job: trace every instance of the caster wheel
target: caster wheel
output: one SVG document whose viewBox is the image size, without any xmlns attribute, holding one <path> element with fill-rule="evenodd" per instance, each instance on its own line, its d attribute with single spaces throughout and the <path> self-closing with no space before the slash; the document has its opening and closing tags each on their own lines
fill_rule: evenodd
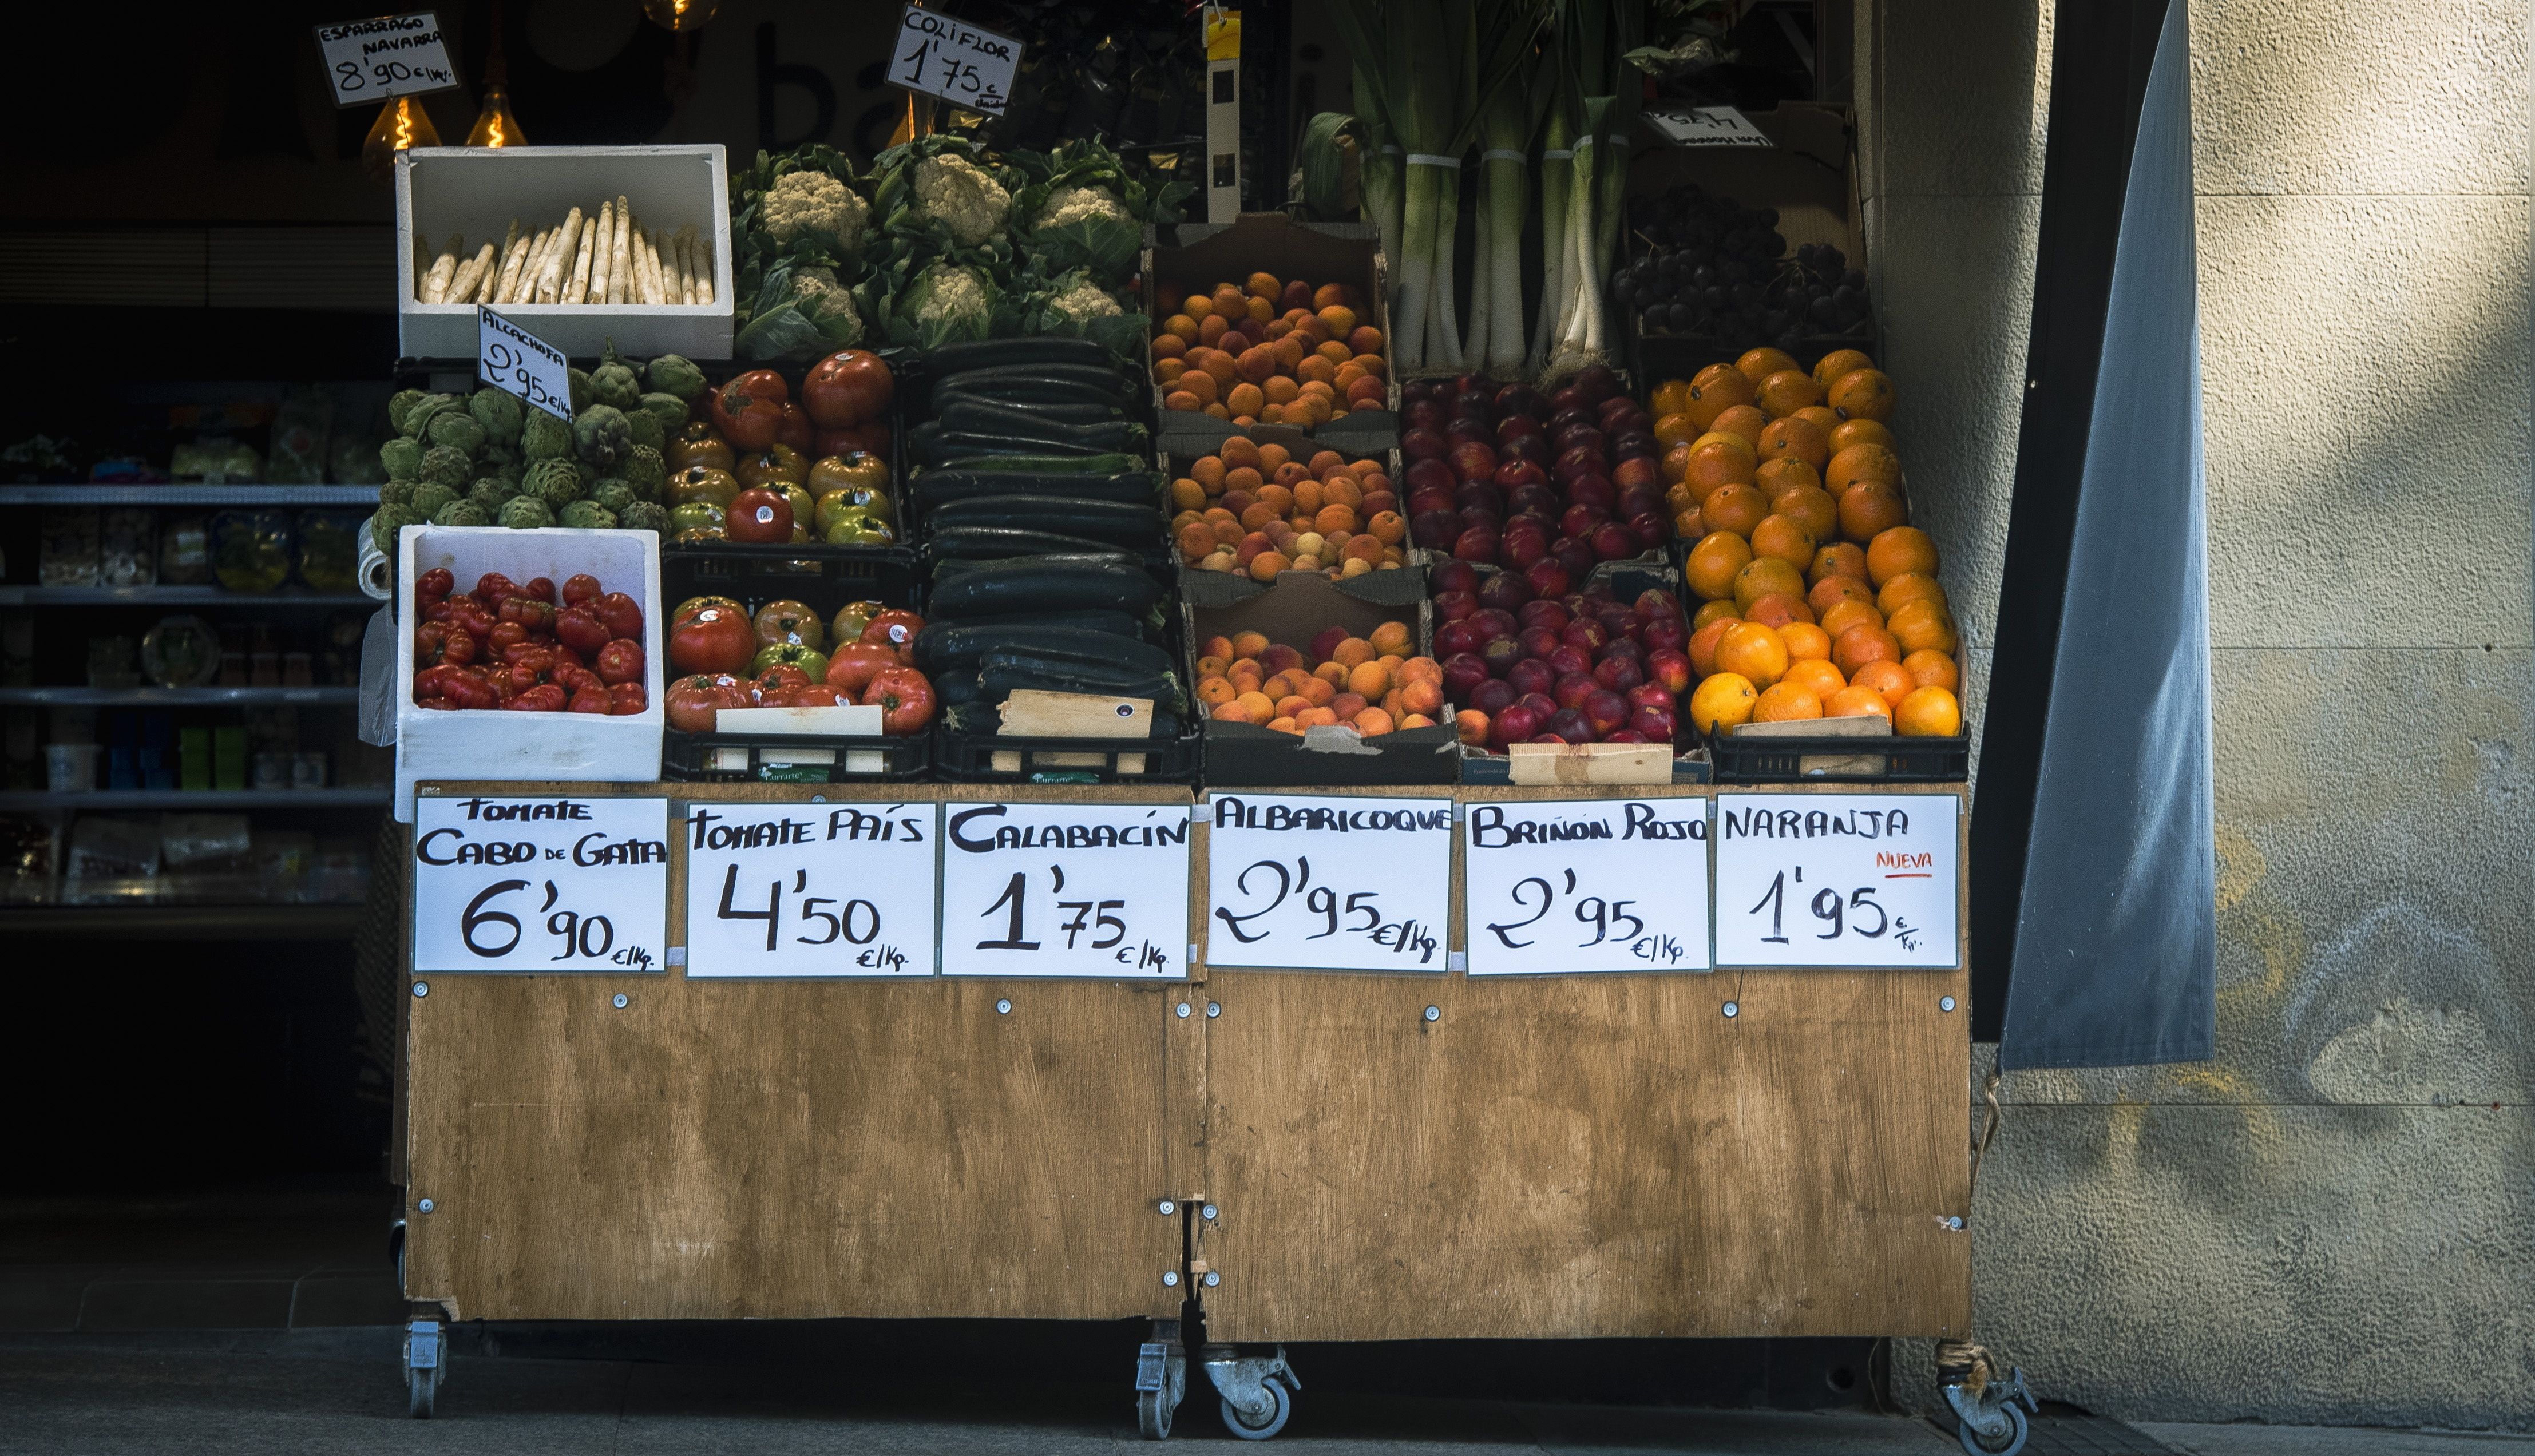
<svg viewBox="0 0 2535 1456">
<path fill-rule="evenodd" d="M 1228 1400 L 1220 1402 L 1222 1419 L 1228 1430 L 1237 1438 L 1248 1440 L 1265 1440 L 1278 1433 L 1285 1426 L 1290 1416 L 1291 1397 L 1281 1381 L 1271 1379 L 1264 1382 L 1262 1388 L 1273 1402 L 1272 1412 L 1262 1425 L 1250 1426 Z"/>
<path fill-rule="evenodd" d="M 408 1415 L 414 1419 L 429 1419 L 433 1414 L 440 1381 L 438 1370 L 408 1369 Z"/>
<path fill-rule="evenodd" d="M 1144 1438 L 1149 1440 L 1163 1440 L 1169 1436 L 1174 1412 L 1164 1392 L 1150 1391 L 1140 1393 L 1137 1400 L 1139 1429 Z"/>
<path fill-rule="evenodd" d="M 1964 1451 L 1970 1456 L 2015 1456 L 2025 1448 L 2029 1433 L 2028 1417 L 2019 1406 L 2009 1404 L 2001 1409 L 2011 1425 L 2011 1433 L 2004 1442 L 1997 1444 L 1985 1443 L 1968 1424 L 1957 1424 L 1957 1437 Z"/>
</svg>

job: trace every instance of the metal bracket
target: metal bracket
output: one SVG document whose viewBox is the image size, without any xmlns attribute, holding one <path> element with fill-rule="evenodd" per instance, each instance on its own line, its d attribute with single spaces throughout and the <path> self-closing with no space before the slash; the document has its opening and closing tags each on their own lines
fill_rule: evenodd
<svg viewBox="0 0 2535 1456">
<path fill-rule="evenodd" d="M 1174 1413 L 1185 1397 L 1186 1360 L 1178 1320 L 1153 1320 L 1150 1340 L 1140 1345 L 1135 1381 L 1141 1432 L 1148 1439 L 1167 1438 Z"/>
<path fill-rule="evenodd" d="M 403 1345 L 403 1360 L 408 1388 L 408 1415 L 415 1419 L 428 1419 L 434 1412 L 437 1394 L 446 1374 L 443 1330 L 440 1321 L 424 1318 L 408 1320 Z"/>
<path fill-rule="evenodd" d="M 2011 1367 L 2004 1379 L 1993 1378 L 1976 1385 L 1963 1381 L 1948 1382 L 1940 1388 L 1961 1425 L 1960 1439 L 1966 1451 L 1993 1452 L 2002 1456 L 2021 1449 L 2028 1426 L 2027 1415 L 2038 1415 L 2038 1402 L 2031 1394 L 2018 1367 Z"/>
<path fill-rule="evenodd" d="M 1208 1345 L 1204 1352 L 1205 1369 L 1228 1409 L 1238 1415 L 1247 1426 L 1262 1426 L 1276 1419 L 1279 1407 L 1288 1404 L 1268 1387 L 1271 1382 L 1280 1383 L 1289 1391 L 1300 1392 L 1300 1381 L 1286 1360 L 1280 1344 L 1272 1355 L 1239 1356 L 1231 1346 Z"/>
</svg>

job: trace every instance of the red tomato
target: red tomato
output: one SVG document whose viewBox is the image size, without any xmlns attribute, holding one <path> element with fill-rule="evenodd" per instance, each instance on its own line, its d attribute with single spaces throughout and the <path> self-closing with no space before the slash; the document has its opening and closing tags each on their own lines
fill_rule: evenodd
<svg viewBox="0 0 2535 1456">
<path fill-rule="evenodd" d="M 591 603 L 590 610 L 613 637 L 639 640 L 643 637 L 644 620 L 642 609 L 628 594 L 621 591 L 607 593 Z"/>
<path fill-rule="evenodd" d="M 501 706 L 500 697 L 486 679 L 463 669 L 458 676 L 444 681 L 443 697 L 445 700 L 462 709 L 489 709 Z"/>
<path fill-rule="evenodd" d="M 889 367 L 878 355 L 866 350 L 848 349 L 828 356 L 809 369 L 803 384 L 801 405 L 822 429 L 850 428 L 885 417 L 894 394 L 894 379 Z"/>
<path fill-rule="evenodd" d="M 559 613 L 554 624 L 554 633 L 559 642 L 581 653 L 596 652 L 612 639 L 612 636 L 592 613 L 581 606 L 571 606 Z"/>
<path fill-rule="evenodd" d="M 567 663 L 556 666 L 550 679 L 576 696 L 587 690 L 596 690 L 605 694 L 609 687 L 597 674 L 576 663 Z"/>
<path fill-rule="evenodd" d="M 756 488 L 743 491 L 735 497 L 725 516 L 725 531 L 730 541 L 748 543 L 782 543 L 791 540 L 794 512 L 785 496 L 774 490 Z"/>
<path fill-rule="evenodd" d="M 797 707 L 832 706 L 850 701 L 838 690 L 824 683 L 797 686 L 790 691 L 790 704 Z"/>
<path fill-rule="evenodd" d="M 682 679 L 670 686 L 665 697 L 665 714 L 668 726 L 677 731 L 695 733 L 713 731 L 717 713 L 721 707 L 732 705 L 724 689 L 713 676 L 700 674 Z"/>
<path fill-rule="evenodd" d="M 912 665 L 912 643 L 924 625 L 923 619 L 915 613 L 902 609 L 888 609 L 873 617 L 867 624 L 858 640 L 865 644 L 888 646 L 898 652 L 900 663 Z"/>
<path fill-rule="evenodd" d="M 620 638 L 607 643 L 598 651 L 594 664 L 598 677 L 610 687 L 623 683 L 643 681 L 646 665 L 643 647 L 640 642 L 629 638 Z"/>
<path fill-rule="evenodd" d="M 416 629 L 414 658 L 425 669 L 445 663 L 462 666 L 475 659 L 477 650 L 475 638 L 460 628 L 444 623 L 427 622 Z"/>
<path fill-rule="evenodd" d="M 578 574 L 566 579 L 561 589 L 561 599 L 566 606 L 577 606 L 595 599 L 603 593 L 603 586 L 595 576 L 586 574 Z"/>
<path fill-rule="evenodd" d="M 509 647 L 525 643 L 528 640 L 528 630 L 518 622 L 495 622 L 485 636 L 485 645 L 492 649 L 492 655 L 498 658 Z"/>
<path fill-rule="evenodd" d="M 787 690 L 809 685 L 813 681 L 803 668 L 787 663 L 778 663 L 768 668 L 755 679 L 755 685 L 762 692 L 783 689 Z"/>
<path fill-rule="evenodd" d="M 473 592 L 479 603 L 489 610 L 497 606 L 501 600 L 516 594 L 519 588 L 506 575 L 496 572 L 489 572 L 480 576 Z"/>
<path fill-rule="evenodd" d="M 831 657 L 825 681 L 857 702 L 873 678 L 882 671 L 901 666 L 897 652 L 884 644 L 858 643 L 841 648 Z"/>
<path fill-rule="evenodd" d="M 667 648 L 670 664 L 682 673 L 733 673 L 746 669 L 758 647 L 750 619 L 744 611 L 708 606 L 681 621 L 671 632 Z"/>
<path fill-rule="evenodd" d="M 783 407 L 788 401 L 788 390 L 781 376 L 773 370 L 750 370 L 733 378 L 709 396 L 709 414 L 715 429 L 737 452 L 762 450 L 776 441 L 783 421 Z"/>
<path fill-rule="evenodd" d="M 934 688 L 923 673 L 910 667 L 890 667 L 874 675 L 860 698 L 863 704 L 884 707 L 884 734 L 906 737 L 920 730 L 933 719 L 937 701 Z"/>
<path fill-rule="evenodd" d="M 543 684 L 529 688 L 514 697 L 505 706 L 511 710 L 544 712 L 563 711 L 569 703 L 565 692 L 561 687 L 550 684 Z"/>
<path fill-rule="evenodd" d="M 423 668 L 416 673 L 412 685 L 412 697 L 417 703 L 444 698 L 448 679 L 461 675 L 458 665 L 443 664 Z"/>
<path fill-rule="evenodd" d="M 641 683 L 629 683 L 616 686 L 608 690 L 610 715 L 639 715 L 648 710 L 648 691 Z"/>
<path fill-rule="evenodd" d="M 416 580 L 416 598 L 427 602 L 444 599 L 451 595 L 455 586 L 454 575 L 447 568 L 437 568 L 420 575 Z"/>
<path fill-rule="evenodd" d="M 523 593 L 550 607 L 555 602 L 557 594 L 556 586 L 550 577 L 538 576 L 522 585 Z"/>
<path fill-rule="evenodd" d="M 584 689 L 572 694 L 568 706 L 569 712 L 604 715 L 611 712 L 610 700 L 607 694 L 601 689 Z"/>
<path fill-rule="evenodd" d="M 888 425 L 882 421 L 876 420 L 861 426 L 835 430 L 821 430 L 815 437 L 813 458 L 851 455 L 857 452 L 868 454 L 885 460 L 889 457 L 891 435 Z"/>
<path fill-rule="evenodd" d="M 790 446 L 806 456 L 815 443 L 815 429 L 810 418 L 798 404 L 785 403 L 775 436 L 776 443 Z"/>
<path fill-rule="evenodd" d="M 758 695 L 758 705 L 769 707 L 783 707 L 795 705 L 794 695 L 799 690 L 793 685 L 777 685 L 761 688 Z"/>
</svg>

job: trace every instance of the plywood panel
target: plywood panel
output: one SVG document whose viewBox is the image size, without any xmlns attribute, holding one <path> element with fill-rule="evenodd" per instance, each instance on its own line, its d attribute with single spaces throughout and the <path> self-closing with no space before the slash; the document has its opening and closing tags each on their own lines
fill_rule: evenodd
<svg viewBox="0 0 2535 1456">
<path fill-rule="evenodd" d="M 1175 1014 L 1188 990 L 1180 983 L 953 981 L 691 981 L 670 975 L 430 976 L 430 996 L 410 1001 L 408 1294 L 448 1302 L 462 1318 L 656 1318 L 879 1316 L 1115 1317 L 1176 1314 L 1180 1293 L 1160 1281 L 1181 1263 L 1181 1222 L 1154 1211 L 1172 1186 L 1174 1135 L 1168 1068 L 1192 1066 L 1204 1017 Z M 813 798 L 807 786 L 686 793 L 685 798 Z M 827 802 L 891 796 L 826 788 Z M 683 850 L 672 850 L 671 885 L 683 885 Z"/>
<path fill-rule="evenodd" d="M 1201 1228 L 1198 1251 L 1222 1282 L 1203 1291 L 1213 1339 L 1961 1334 L 1969 1319 L 1969 1237 L 1945 1221 L 1970 1212 L 1963 1105 L 1968 1075 L 1966 977 L 1962 972 L 1762 972 L 1471 980 L 1211 971 L 1206 993 L 1224 1006 L 1207 1042 L 1207 1190 L 1220 1218 Z"/>
</svg>

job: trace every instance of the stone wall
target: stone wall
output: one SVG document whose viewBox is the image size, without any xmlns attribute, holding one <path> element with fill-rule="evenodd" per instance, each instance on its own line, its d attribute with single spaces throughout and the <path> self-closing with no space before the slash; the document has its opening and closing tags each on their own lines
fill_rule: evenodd
<svg viewBox="0 0 2535 1456">
<path fill-rule="evenodd" d="M 2219 867 L 2218 1055 L 2200 1065 L 2007 1077 L 2004 1122 L 1975 1199 L 1976 1328 L 1986 1344 L 2028 1369 L 2044 1396 L 2143 1419 L 2535 1426 L 2535 787 L 2528 728 L 2535 637 L 2535 539 L 2531 539 L 2527 8 L 2473 0 L 2438 7 L 2201 3 L 2192 16 Z M 1859 77 L 1868 233 L 1915 508 L 1940 543 L 1965 628 L 1972 712 L 1983 700 L 2012 474 L 2047 113 L 2050 13 L 2011 0 L 1887 0 L 1860 7 Z M 1895 1371 L 1925 1400 L 1927 1349 L 1903 1348 Z"/>
</svg>

